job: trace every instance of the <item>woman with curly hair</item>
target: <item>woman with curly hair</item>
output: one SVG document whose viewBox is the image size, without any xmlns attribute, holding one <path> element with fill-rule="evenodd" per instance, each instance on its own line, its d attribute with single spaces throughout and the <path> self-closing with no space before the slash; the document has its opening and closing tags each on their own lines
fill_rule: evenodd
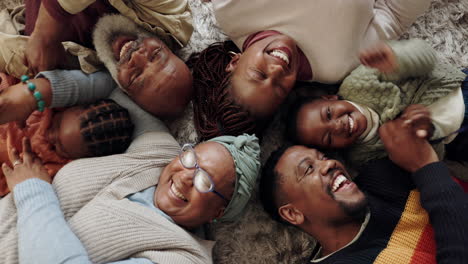
<svg viewBox="0 0 468 264">
<path fill-rule="evenodd" d="M 234 42 L 215 43 L 191 59 L 196 94 L 195 105 L 195 120 L 201 138 L 222 134 L 238 134 L 240 130 L 251 131 L 257 130 L 255 120 L 264 120 L 271 116 L 289 93 L 297 80 L 327 83 L 338 83 L 359 64 L 358 55 L 359 50 L 380 40 L 395 39 L 405 31 L 429 6 L 430 0 L 403 1 L 399 0 L 368 0 L 348 1 L 326 0 L 314 1 L 300 0 L 288 5 L 284 1 L 274 0 L 212 0 L 215 15 L 220 27 Z M 236 120 L 243 120 L 237 125 L 231 126 Z"/>
</svg>

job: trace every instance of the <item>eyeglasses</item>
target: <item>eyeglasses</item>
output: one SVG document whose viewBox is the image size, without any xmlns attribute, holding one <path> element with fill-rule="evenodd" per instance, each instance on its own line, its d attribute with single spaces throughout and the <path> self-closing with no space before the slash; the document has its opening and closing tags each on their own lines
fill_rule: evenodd
<svg viewBox="0 0 468 264">
<path fill-rule="evenodd" d="M 183 167 L 190 169 L 195 169 L 193 176 L 193 183 L 198 192 L 205 193 L 212 192 L 214 193 L 226 201 L 229 202 L 224 196 L 215 190 L 215 186 L 213 180 L 206 171 L 199 167 L 197 161 L 197 157 L 194 149 L 191 144 L 184 144 L 181 149 L 181 153 L 179 155 L 179 160 Z"/>
</svg>

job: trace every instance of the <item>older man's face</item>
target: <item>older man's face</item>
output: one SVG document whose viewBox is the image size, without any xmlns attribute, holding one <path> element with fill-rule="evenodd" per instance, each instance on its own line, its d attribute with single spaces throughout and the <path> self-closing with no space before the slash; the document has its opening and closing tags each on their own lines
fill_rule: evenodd
<svg viewBox="0 0 468 264">
<path fill-rule="evenodd" d="M 366 199 L 363 193 L 359 189 L 351 180 L 344 166 L 337 160 L 328 159 L 324 154 L 315 149 L 309 148 L 302 146 L 293 146 L 285 152 L 278 162 L 275 168 L 284 178 L 281 185 L 280 190 L 284 194 L 285 202 L 293 206 L 302 212 L 306 219 L 310 219 L 332 224 L 347 221 L 351 217 L 362 214 L 366 207 Z"/>
<path fill-rule="evenodd" d="M 115 38 L 111 45 L 114 56 L 117 62 L 118 71 L 117 76 L 118 81 L 122 87 L 137 104 L 148 112 L 161 117 L 170 117 L 182 112 L 185 106 L 191 98 L 192 94 L 192 77 L 190 71 L 184 62 L 175 55 L 160 39 L 153 37 L 138 38 L 131 36 L 122 35 Z"/>
</svg>

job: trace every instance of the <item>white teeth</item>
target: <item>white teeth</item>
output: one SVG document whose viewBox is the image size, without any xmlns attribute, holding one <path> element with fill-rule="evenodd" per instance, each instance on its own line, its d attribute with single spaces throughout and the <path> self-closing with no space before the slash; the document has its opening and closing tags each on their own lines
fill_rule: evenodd
<svg viewBox="0 0 468 264">
<path fill-rule="evenodd" d="M 177 190 L 174 184 L 172 184 L 171 187 L 172 192 L 179 198 L 185 201 L 187 200 L 184 195 Z"/>
<path fill-rule="evenodd" d="M 289 65 L 289 59 L 288 55 L 284 52 L 280 50 L 274 50 L 269 54 L 280 59 L 284 61 Z"/>
<path fill-rule="evenodd" d="M 123 45 L 120 52 L 120 60 L 123 56 L 127 51 L 130 48 L 131 44 L 135 41 L 129 41 Z"/>
<path fill-rule="evenodd" d="M 351 117 L 351 116 L 348 115 L 349 125 L 349 133 L 351 134 L 353 131 L 354 125 L 354 121 Z"/>
<path fill-rule="evenodd" d="M 347 178 L 345 176 L 341 175 L 337 176 L 333 183 L 332 190 L 334 193 L 340 186 L 340 185 L 346 181 L 347 181 Z"/>
</svg>

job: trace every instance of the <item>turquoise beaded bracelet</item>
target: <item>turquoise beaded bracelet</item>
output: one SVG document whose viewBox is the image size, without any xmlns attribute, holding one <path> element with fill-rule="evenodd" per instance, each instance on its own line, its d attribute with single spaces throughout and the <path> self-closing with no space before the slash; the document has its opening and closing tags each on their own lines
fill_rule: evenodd
<svg viewBox="0 0 468 264">
<path fill-rule="evenodd" d="M 44 102 L 41 92 L 36 90 L 36 86 L 34 83 L 30 82 L 29 81 L 29 77 L 25 75 L 24 75 L 22 76 L 21 77 L 21 82 L 27 85 L 28 90 L 32 92 L 35 99 L 36 99 L 38 110 L 39 112 L 43 112 L 45 108 L 45 100 Z"/>
</svg>

